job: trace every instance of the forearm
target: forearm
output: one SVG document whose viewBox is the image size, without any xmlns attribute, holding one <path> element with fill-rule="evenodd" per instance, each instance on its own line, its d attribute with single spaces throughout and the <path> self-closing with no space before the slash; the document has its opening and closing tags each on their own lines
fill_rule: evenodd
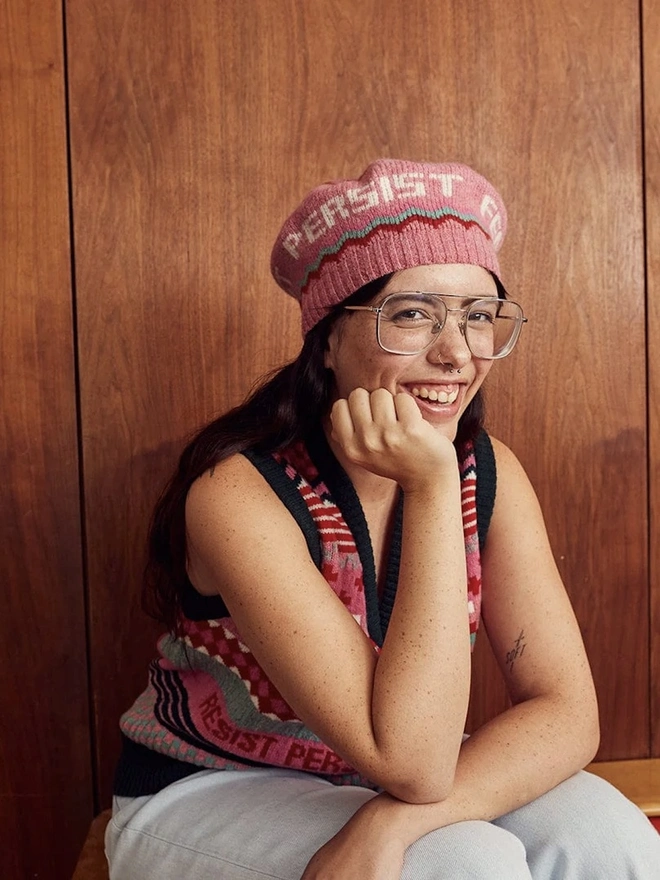
<svg viewBox="0 0 660 880">
<path fill-rule="evenodd" d="M 460 502 L 460 484 L 457 473 L 429 492 L 412 493 L 405 498 L 402 553 L 397 596 L 385 641 L 374 678 L 372 709 L 375 737 L 383 750 L 400 751 L 404 741 L 415 781 L 415 799 L 436 799 L 438 790 L 446 791 L 451 783 L 463 732 L 469 694 L 470 664 L 466 566 Z M 433 785 L 422 784 L 436 774 Z M 437 784 L 441 778 L 446 781 L 438 789 Z"/>
<path fill-rule="evenodd" d="M 463 744 L 459 756 L 453 788 L 448 797 L 437 804 L 406 804 L 386 794 L 377 796 L 366 808 L 375 811 L 388 831 L 400 837 L 407 846 L 425 834 L 439 827 L 467 820 L 492 820 L 537 798 L 585 766 L 595 753 L 597 742 L 591 707 L 581 713 L 576 706 L 573 713 L 555 698 L 538 697 L 513 707 L 488 723 Z"/>
</svg>

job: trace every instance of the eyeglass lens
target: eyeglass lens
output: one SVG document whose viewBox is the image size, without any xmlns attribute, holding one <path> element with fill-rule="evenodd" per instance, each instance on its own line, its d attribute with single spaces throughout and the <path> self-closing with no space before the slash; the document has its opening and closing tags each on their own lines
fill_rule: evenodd
<svg viewBox="0 0 660 880">
<path fill-rule="evenodd" d="M 500 357 L 509 352 L 516 340 L 522 323 L 523 313 L 518 304 L 495 297 L 473 301 L 464 309 L 454 309 L 448 306 L 439 295 L 412 293 L 391 294 L 381 305 L 378 325 L 379 343 L 386 350 L 393 353 L 412 354 L 421 352 L 431 346 L 447 321 L 450 312 L 459 311 L 466 342 L 473 356 L 488 359 Z"/>
</svg>

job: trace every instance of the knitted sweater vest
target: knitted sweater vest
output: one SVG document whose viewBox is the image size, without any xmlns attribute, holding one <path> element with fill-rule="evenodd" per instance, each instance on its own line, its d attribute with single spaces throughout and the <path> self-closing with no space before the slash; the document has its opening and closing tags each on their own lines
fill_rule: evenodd
<svg viewBox="0 0 660 880">
<path fill-rule="evenodd" d="M 223 770 L 262 766 L 281 767 L 312 772 L 336 784 L 373 785 L 319 739 L 298 718 L 253 657 L 219 597 L 202 597 L 193 590 L 184 605 L 183 636 L 164 635 L 158 642 L 160 658 L 150 665 L 148 687 L 119 721 L 125 744 L 116 779 L 115 793 L 129 795 L 153 793 L 178 778 L 205 768 Z M 380 651 L 394 601 L 399 564 L 403 499 L 400 492 L 385 587 L 379 598 L 375 580 L 375 569 L 364 516 L 351 483 L 320 434 L 274 455 L 246 454 L 281 498 L 301 526 L 311 554 L 329 587 L 335 592 L 369 638 L 376 653 Z M 479 625 L 481 591 L 480 536 L 483 543 L 493 505 L 495 486 L 494 458 L 488 437 L 482 432 L 475 445 L 466 443 L 459 455 L 463 523 L 468 580 L 466 603 L 472 644 Z M 477 496 L 477 457 L 487 490 Z"/>
</svg>

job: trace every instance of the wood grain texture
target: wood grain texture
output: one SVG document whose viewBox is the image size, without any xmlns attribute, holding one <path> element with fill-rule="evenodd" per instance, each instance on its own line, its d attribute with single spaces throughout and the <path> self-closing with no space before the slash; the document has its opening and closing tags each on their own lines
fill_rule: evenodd
<svg viewBox="0 0 660 880">
<path fill-rule="evenodd" d="M 649 817 L 660 817 L 660 759 L 648 759 L 592 763 L 585 769 L 605 779 L 621 791 Z"/>
<path fill-rule="evenodd" d="M 0 672 L 0 874 L 3 880 L 23 880 L 34 877 L 69 878 L 92 815 L 92 797 L 75 399 L 61 3 L 24 4 L 18 0 L 8 0 L 0 6 L 0 238 L 3 247 L 0 274 L 0 456 L 4 489 L 0 495 L 0 580 L 3 592 L 0 635 L 4 647 Z"/>
<path fill-rule="evenodd" d="M 652 756 L 660 759 L 660 2 L 656 0 L 642 0 L 643 18 L 644 134 L 646 222 L 648 384 L 649 431 L 650 547 L 651 679 L 650 703 Z"/>
<path fill-rule="evenodd" d="M 266 297 L 268 242 L 273 232 L 263 221 L 263 195 L 276 170 L 262 162 L 273 119 L 268 110 L 272 97 L 270 87 L 247 73 L 265 55 L 267 71 L 277 65 L 253 40 L 252 28 L 239 27 L 244 15 L 236 4 L 171 4 L 164 15 L 161 3 L 72 3 L 67 6 L 71 53 L 73 165 L 84 451 L 93 654 L 98 660 L 95 676 L 102 790 L 108 794 L 118 739 L 117 719 L 146 681 L 146 660 L 153 655 L 155 629 L 138 613 L 137 602 L 147 521 L 154 502 L 180 450 L 183 438 L 211 415 L 239 401 L 255 378 L 294 352 L 299 340 L 294 303 L 283 296 Z"/>
<path fill-rule="evenodd" d="M 164 7 L 153 0 L 68 0 L 67 15 L 70 52 L 72 144 L 86 510 L 92 621 L 91 638 L 102 800 L 106 803 L 117 742 L 116 719 L 144 684 L 153 630 L 136 611 L 144 535 L 151 506 L 186 433 L 213 414 L 239 401 L 256 376 L 294 354 L 299 343 L 296 308 L 268 279 L 268 256 L 278 226 L 308 188 L 325 179 L 358 173 L 376 155 L 465 160 L 493 179 L 508 203 L 511 223 L 502 258 L 509 287 L 531 317 L 518 353 L 493 372 L 489 396 L 492 430 L 516 450 L 537 486 L 558 560 L 586 637 L 599 690 L 603 720 L 602 758 L 639 757 L 648 753 L 648 620 L 643 253 L 638 11 L 633 0 L 580 5 L 544 0 L 531 7 L 486 0 L 472 16 L 463 2 L 333 2 L 202 0 Z M 504 694 L 481 647 L 470 724 L 480 724 L 504 705 Z"/>
</svg>

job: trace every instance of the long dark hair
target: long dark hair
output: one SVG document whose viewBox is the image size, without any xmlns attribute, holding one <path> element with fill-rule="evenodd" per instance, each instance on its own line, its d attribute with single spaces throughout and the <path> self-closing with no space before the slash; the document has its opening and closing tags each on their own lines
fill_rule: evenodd
<svg viewBox="0 0 660 880">
<path fill-rule="evenodd" d="M 182 595 L 191 587 L 186 570 L 185 505 L 187 494 L 194 481 L 211 468 L 232 455 L 250 448 L 266 453 L 280 450 L 299 440 L 304 440 L 328 412 L 331 404 L 334 385 L 333 374 L 325 367 L 324 358 L 330 331 L 346 305 L 361 305 L 375 297 L 391 278 L 391 274 L 366 284 L 322 319 L 306 334 L 300 354 L 295 360 L 266 375 L 244 402 L 208 424 L 195 434 L 183 451 L 176 470 L 156 504 L 148 535 L 148 555 L 142 592 L 142 605 L 147 614 L 164 624 L 172 633 L 179 630 Z M 480 390 L 470 403 L 460 420 L 455 443 L 459 445 L 476 437 L 483 424 L 485 412 Z"/>
</svg>

